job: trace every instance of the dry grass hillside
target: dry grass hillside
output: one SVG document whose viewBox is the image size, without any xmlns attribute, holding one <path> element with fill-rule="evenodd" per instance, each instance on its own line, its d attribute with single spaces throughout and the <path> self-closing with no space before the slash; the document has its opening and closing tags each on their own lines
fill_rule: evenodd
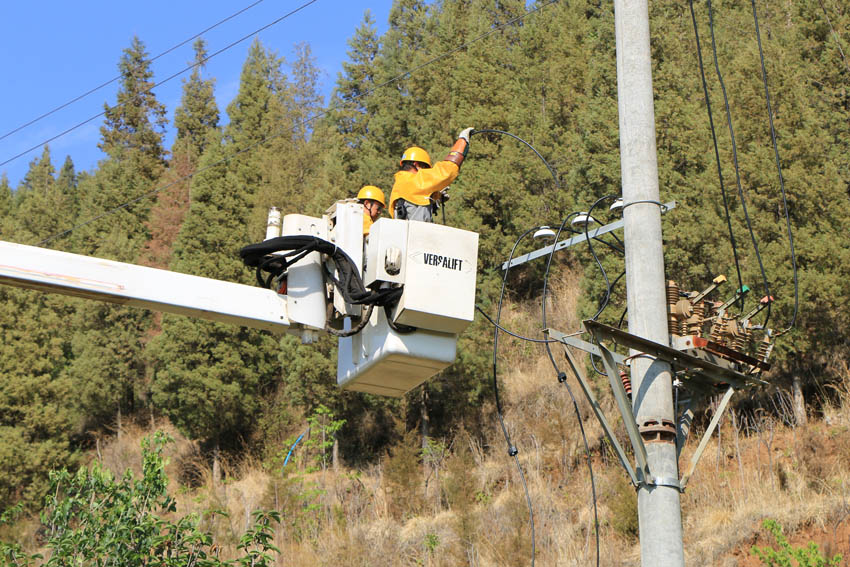
<svg viewBox="0 0 850 567">
<path fill-rule="evenodd" d="M 162 423 L 178 441 L 170 447 L 169 471 L 180 514 L 223 507 L 229 513 L 207 525 L 223 545 L 222 557 L 235 553 L 236 542 L 250 524 L 251 511 L 260 507 L 277 509 L 284 516 L 273 541 L 281 550 L 277 565 L 422 566 L 481 566 L 530 565 L 531 550 L 530 524 L 523 486 L 494 415 L 486 432 L 457 431 L 453 438 L 438 440 L 424 463 L 418 456 L 420 440 L 413 435 L 379 462 L 365 469 L 334 468 L 315 454 L 304 454 L 282 474 L 279 461 L 273 468 L 254 461 L 225 465 L 225 481 L 214 487 L 211 473 L 196 446 Z M 846 369 L 835 403 L 807 425 L 790 429 L 769 412 L 726 415 L 682 498 L 687 564 L 691 566 L 760 566 L 749 548 L 774 543 L 760 525 L 765 518 L 778 519 L 795 546 L 815 540 L 826 553 L 850 555 L 850 374 Z M 501 354 L 506 426 L 517 448 L 533 506 L 537 566 L 595 565 L 594 517 L 584 448 L 568 393 L 558 381 L 541 347 L 506 339 Z M 601 566 L 639 565 L 635 495 L 584 402 L 579 403 L 591 450 L 597 489 Z M 139 440 L 150 431 L 130 430 L 105 444 L 95 457 L 111 469 L 140 468 Z M 555 290 L 549 325 L 564 330 L 576 329 L 574 281 L 563 281 Z M 502 317 L 505 326 L 521 333 L 537 333 L 537 305 L 507 304 Z M 697 431 L 682 454 L 683 467 L 696 447 Z M 616 415 L 603 387 L 598 388 L 609 416 Z"/>
</svg>

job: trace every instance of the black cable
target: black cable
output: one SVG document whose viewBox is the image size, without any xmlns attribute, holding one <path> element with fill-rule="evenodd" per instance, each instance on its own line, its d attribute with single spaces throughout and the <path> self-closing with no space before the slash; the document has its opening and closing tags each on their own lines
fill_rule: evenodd
<svg viewBox="0 0 850 567">
<path fill-rule="evenodd" d="M 356 326 L 348 330 L 338 330 L 333 328 L 328 325 L 325 326 L 325 331 L 332 335 L 339 337 L 347 337 L 352 336 L 362 331 L 368 323 L 374 308 L 374 304 L 369 304 L 362 313 L 359 321 Z"/>
<path fill-rule="evenodd" d="M 555 359 L 548 342 L 545 346 L 548 356 L 560 383 L 564 385 L 572 402 L 574 411 L 578 422 L 585 450 L 586 459 L 590 478 L 595 530 L 596 548 L 596 566 L 599 567 L 600 561 L 599 526 L 597 497 L 595 479 L 589 445 L 583 425 L 583 421 L 577 401 L 566 379 L 566 374 L 561 371 Z M 547 329 L 546 309 L 548 290 L 548 280 L 552 261 L 561 232 L 568 221 L 575 213 L 571 213 L 564 218 L 556 234 L 547 262 L 544 274 L 543 285 L 541 315 L 541 321 L 543 329 Z"/>
<path fill-rule="evenodd" d="M 487 133 L 495 133 L 508 136 L 515 139 L 524 144 L 529 148 L 541 159 L 552 175 L 557 187 L 561 189 L 557 174 L 553 168 L 533 146 L 521 138 L 515 135 L 505 131 L 494 129 L 473 129 L 473 131 L 469 134 L 470 136 Z"/>
<path fill-rule="evenodd" d="M 209 55 L 200 61 L 198 61 L 154 84 L 136 95 L 136 97 L 140 96 L 198 66 L 204 64 L 210 59 L 248 39 L 295 14 L 319 0 L 308 0 L 308 1 L 272 22 L 237 40 Z M 9 163 L 36 149 L 40 148 L 49 143 L 61 137 L 106 114 L 106 110 L 89 118 L 40 143 L 35 145 L 24 151 L 0 163 L 0 167 Z M 109 112 L 119 108 L 129 103 L 119 103 L 109 108 Z"/>
<path fill-rule="evenodd" d="M 1 140 L 57 112 L 120 79 L 123 76 L 119 75 L 111 79 L 64 103 L 17 127 L 0 136 Z M 191 37 L 169 48 L 150 59 L 149 62 L 152 62 L 184 45 L 250 9 L 264 1 L 265 0 L 256 0 L 255 2 L 199 32 Z"/>
<path fill-rule="evenodd" d="M 490 323 L 499 330 L 511 336 L 528 342 L 537 343 L 556 343 L 560 341 L 553 339 L 536 339 L 520 335 L 509 330 L 496 323 L 490 316 L 486 314 L 480 306 L 476 305 L 475 307 L 485 318 Z"/>
<path fill-rule="evenodd" d="M 712 7 L 711 0 L 707 0 L 707 4 L 712 42 L 713 57 L 716 72 L 723 94 L 728 128 L 730 135 L 737 188 L 747 226 L 761 273 L 766 296 L 770 296 L 769 286 L 764 266 L 748 212 L 740 176 L 735 137 L 732 123 L 730 106 L 725 86 L 719 66 L 714 28 Z M 765 319 L 763 324 L 766 328 L 771 312 L 771 302 L 768 302 Z M 744 301 L 742 295 L 741 306 L 743 307 Z"/>
<path fill-rule="evenodd" d="M 594 250 L 588 232 L 589 226 L 589 222 L 592 217 L 592 210 L 601 202 L 608 199 L 615 199 L 620 197 L 617 195 L 607 195 L 598 199 L 593 204 L 587 213 L 587 222 L 585 222 L 584 233 L 590 253 L 599 267 L 605 281 L 606 287 L 606 293 L 597 311 L 591 319 L 595 321 L 607 306 L 610 299 L 612 285 L 609 280 L 606 272 Z"/>
<path fill-rule="evenodd" d="M 771 106 L 770 97 L 763 51 L 761 41 L 755 0 L 751 0 L 757 41 L 759 50 L 761 68 L 763 81 L 772 142 L 784 209 L 792 265 L 794 284 L 794 310 L 788 327 L 780 333 L 784 334 L 794 327 L 798 313 L 799 301 L 799 292 L 798 275 L 794 245 L 784 181 L 782 173 Z M 767 317 L 763 325 L 767 328 Z"/>
<path fill-rule="evenodd" d="M 829 27 L 833 35 L 841 57 L 845 67 L 850 73 L 850 64 L 849 66 L 841 45 L 840 36 L 836 32 L 832 24 L 826 9 L 824 5 L 822 0 L 817 0 L 823 12 Z"/>
<path fill-rule="evenodd" d="M 729 208 L 729 200 L 726 191 L 723 176 L 715 126 L 714 125 L 709 94 L 705 75 L 697 22 L 693 6 L 693 0 L 689 0 L 689 5 L 694 29 L 698 60 L 701 79 L 712 138 L 719 183 L 722 196 L 727 226 L 734 259 L 738 282 L 738 289 L 743 289 L 743 283 L 736 242 L 731 222 L 731 216 Z M 744 297 L 740 299 L 739 307 L 742 313 L 744 309 Z"/>
<path fill-rule="evenodd" d="M 370 95 L 380 89 L 396 82 L 476 42 L 481 40 L 506 27 L 523 19 L 529 15 L 559 1 L 551 0 L 549 2 L 534 7 L 522 15 L 495 26 L 488 31 L 463 44 L 430 59 L 421 64 L 391 78 L 384 82 L 353 96 L 347 101 L 329 107 L 304 120 L 289 128 L 283 128 L 274 133 L 243 148 L 205 167 L 177 179 L 165 185 L 131 199 L 77 225 L 39 241 L 36 245 L 41 246 L 51 241 L 64 236 L 76 230 L 155 195 L 175 185 L 229 161 L 234 158 L 286 133 L 294 131 L 327 114 L 357 100 Z"/>
<path fill-rule="evenodd" d="M 499 324 L 506 286 L 507 279 L 510 268 L 510 263 L 519 244 L 526 235 L 542 227 L 535 227 L 526 231 L 517 239 L 511 251 L 505 271 L 499 298 L 494 333 L 493 362 L 492 361 L 494 394 L 498 417 L 504 437 L 508 446 L 508 454 L 514 458 L 524 487 L 529 511 L 532 547 L 532 558 L 531 565 L 534 566 L 535 562 L 536 549 L 533 508 L 523 471 L 518 459 L 518 451 L 512 442 L 504 422 L 502 406 L 500 401 L 497 377 L 498 351 L 498 339 L 500 328 Z"/>
<path fill-rule="evenodd" d="M 566 381 L 566 375 L 560 371 L 547 341 L 544 345 L 558 377 L 559 382 L 564 384 L 572 401 L 584 443 L 591 483 L 594 514 L 596 543 L 596 563 L 598 567 L 600 559 L 599 528 L 596 489 L 589 446 L 584 429 L 582 419 L 576 399 Z M 557 233 L 547 261 L 542 298 L 542 325 L 546 330 L 546 309 L 548 276 L 558 240 L 563 229 L 568 221 L 576 213 L 572 213 L 564 218 Z M 509 136 L 523 143 L 535 153 L 543 162 L 551 174 L 557 187 L 561 189 L 557 174 L 554 169 L 532 145 L 515 135 L 504 131 L 492 129 L 472 130 L 470 136 L 480 133 L 496 133 Z M 536 227 L 522 234 L 515 244 L 512 250 L 506 266 L 499 303 L 499 313 L 500 315 L 504 291 L 511 260 L 518 244 L 528 233 L 540 227 Z M 494 386 L 496 393 L 497 407 L 501 421 L 501 411 L 499 407 L 498 392 L 496 377 L 496 359 L 497 341 L 499 328 L 496 322 L 497 327 L 494 333 Z M 510 448 L 510 441 L 502 422 L 503 430 Z M 532 554 L 532 566 L 535 561 Z M 610 246 L 607 242 L 601 241 Z"/>
</svg>

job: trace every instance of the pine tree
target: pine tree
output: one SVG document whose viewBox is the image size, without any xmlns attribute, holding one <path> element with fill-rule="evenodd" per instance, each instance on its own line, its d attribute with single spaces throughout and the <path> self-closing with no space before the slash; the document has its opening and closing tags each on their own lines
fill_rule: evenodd
<svg viewBox="0 0 850 567">
<path fill-rule="evenodd" d="M 314 138 L 323 149 L 321 156 L 322 161 L 316 180 L 321 184 L 322 192 L 329 201 L 353 196 L 360 187 L 366 184 L 380 186 L 388 195 L 392 180 L 392 165 L 382 149 L 386 144 L 384 140 L 370 134 L 370 122 L 378 109 L 377 99 L 369 93 L 377 86 L 376 81 L 380 45 L 374 20 L 367 10 L 363 20 L 349 41 L 348 61 L 343 62 L 343 72 L 338 76 L 336 86 L 329 102 L 328 111 L 315 127 Z"/>
<path fill-rule="evenodd" d="M 0 286 L 0 448 L 0 510 L 20 500 L 32 505 L 42 497 L 47 484 L 46 472 L 49 468 L 74 465 L 78 456 L 72 444 L 79 434 L 82 420 L 71 380 L 66 371 L 71 355 L 71 339 L 73 331 L 67 324 L 77 300 L 35 291 Z M 40 158 L 34 159 L 18 190 L 16 207 L 8 209 L 9 216 L 3 218 L 3 239 L 30 244 L 53 232 L 74 218 L 66 218 L 69 196 L 62 191 L 55 179 L 49 151 L 46 147 Z M 5 177 L 0 186 L 0 206 L 10 205 L 11 195 Z"/>
<path fill-rule="evenodd" d="M 159 182 L 165 189 L 157 193 L 155 204 L 152 208 L 147 226 L 152 235 L 146 243 L 140 259 L 143 264 L 166 269 L 170 262 L 172 247 L 189 207 L 190 177 L 194 174 L 200 157 L 209 144 L 217 141 L 219 114 L 214 95 L 214 79 L 203 79 L 202 74 L 206 57 L 205 43 L 200 37 L 194 44 L 195 51 L 194 68 L 189 80 L 184 82 L 181 104 L 175 111 L 176 140 L 172 148 L 172 158 L 168 169 Z"/>
<path fill-rule="evenodd" d="M 55 169 L 51 162 L 49 148 L 45 147 L 41 156 L 33 161 L 18 190 L 18 205 L 16 213 L 17 223 L 16 237 L 25 244 L 34 244 L 61 231 L 74 222 L 76 215 L 75 194 L 72 188 L 65 187 L 65 178 L 62 179 L 62 185 L 55 179 Z M 67 242 L 59 240 L 51 244 L 60 248 L 67 247 Z"/>
<path fill-rule="evenodd" d="M 215 79 L 203 79 L 202 74 L 205 68 L 205 62 L 207 58 L 206 43 L 202 38 L 198 38 L 194 44 L 195 54 L 193 64 L 195 65 L 188 81 L 184 81 L 181 104 L 175 111 L 174 125 L 177 131 L 175 146 L 173 153 L 184 152 L 197 158 L 202 154 L 210 142 L 211 132 L 217 129 L 219 121 L 219 112 L 214 96 Z"/>
<path fill-rule="evenodd" d="M 192 179 L 190 209 L 175 243 L 171 268 L 177 271 L 254 285 L 252 275 L 241 263 L 237 250 L 262 236 L 264 224 L 253 222 L 258 192 L 266 186 L 272 157 L 270 151 L 259 143 L 279 128 L 286 115 L 284 102 L 288 93 L 278 59 L 255 41 L 243 69 L 239 94 L 227 109 L 231 121 L 225 129 L 223 143 L 210 143 L 200 163 L 201 172 Z M 234 448 L 250 437 L 257 422 L 262 394 L 270 390 L 279 372 L 276 359 L 279 340 L 266 333 L 167 315 L 163 320 L 163 332 L 151 342 L 149 356 L 156 363 L 152 389 L 154 402 L 180 429 L 192 437 L 209 442 L 217 457 L 219 447 Z"/>
<path fill-rule="evenodd" d="M 8 216 L 12 213 L 14 206 L 14 200 L 10 184 L 5 173 L 0 176 L 0 238 L 7 239 L 7 232 L 11 232 L 11 228 L 7 226 L 10 220 Z"/>
<path fill-rule="evenodd" d="M 151 207 L 149 199 L 143 199 L 128 206 L 123 205 L 153 190 L 159 181 L 165 164 L 162 144 L 165 110 L 152 91 L 152 71 L 142 42 L 136 37 L 124 52 L 118 65 L 122 79 L 115 106 L 107 107 L 99 146 L 109 157 L 101 161 L 95 174 L 80 181 L 81 210 L 91 217 L 101 213 L 103 217 L 74 231 L 71 240 L 76 252 L 132 263 L 138 260 L 141 249 L 149 237 L 145 223 Z M 142 357 L 143 339 L 151 323 L 151 313 L 141 310 L 90 302 L 82 305 L 72 320 L 76 332 L 73 342 L 74 358 L 69 371 L 79 384 L 79 398 L 89 417 L 91 427 L 103 426 L 112 420 L 120 435 L 123 417 L 143 407 L 147 370 Z"/>
<path fill-rule="evenodd" d="M 119 70 L 122 80 L 115 105 L 105 105 L 105 122 L 101 129 L 102 142 L 97 146 L 112 159 L 121 162 L 128 160 L 132 163 L 131 168 L 141 176 L 150 179 L 156 179 L 165 163 L 165 153 L 162 145 L 166 120 L 166 110 L 151 90 L 154 84 L 150 61 L 143 42 L 135 35 L 130 45 L 123 53 L 119 65 Z"/>
</svg>

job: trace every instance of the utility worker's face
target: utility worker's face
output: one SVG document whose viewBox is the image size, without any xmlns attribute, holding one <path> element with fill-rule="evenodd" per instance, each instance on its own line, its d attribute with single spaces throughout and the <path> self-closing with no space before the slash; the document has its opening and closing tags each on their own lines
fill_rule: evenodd
<svg viewBox="0 0 850 567">
<path fill-rule="evenodd" d="M 370 217 L 372 221 L 376 221 L 380 216 L 382 212 L 384 207 L 378 201 L 370 199 L 365 199 L 363 202 L 364 210 Z"/>
</svg>

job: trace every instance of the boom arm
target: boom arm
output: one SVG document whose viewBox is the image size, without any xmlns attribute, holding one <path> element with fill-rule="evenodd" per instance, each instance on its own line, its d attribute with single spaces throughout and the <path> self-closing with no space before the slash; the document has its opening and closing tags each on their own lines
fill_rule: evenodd
<svg viewBox="0 0 850 567">
<path fill-rule="evenodd" d="M 20 287 L 173 313 L 271 331 L 284 332 L 290 325 L 286 309 L 286 298 L 270 290 L 229 282 L 36 247 L 0 241 L 0 283 Z"/>
</svg>

